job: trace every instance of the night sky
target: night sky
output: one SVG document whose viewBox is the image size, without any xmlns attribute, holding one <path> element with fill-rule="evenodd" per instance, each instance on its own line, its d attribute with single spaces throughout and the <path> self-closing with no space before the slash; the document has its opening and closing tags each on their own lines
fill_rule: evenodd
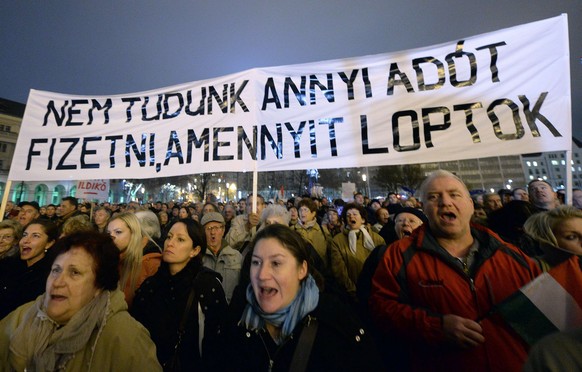
<svg viewBox="0 0 582 372">
<path fill-rule="evenodd" d="M 318 0 L 272 1 L 262 0 L 236 1 L 155 1 L 151 0 L 129 1 L 23 1 L 3 1 L 0 10 L 0 37 L 2 48 L 0 55 L 0 97 L 25 104 L 30 89 L 85 95 L 110 95 L 143 91 L 220 76 L 252 68 L 283 65 L 369 55 L 429 46 L 556 16 L 567 12 L 569 21 L 573 120 L 573 135 L 582 137 L 582 0 L 530 0 L 492 1 L 456 0 L 441 1 L 401 0 L 338 1 Z"/>
</svg>

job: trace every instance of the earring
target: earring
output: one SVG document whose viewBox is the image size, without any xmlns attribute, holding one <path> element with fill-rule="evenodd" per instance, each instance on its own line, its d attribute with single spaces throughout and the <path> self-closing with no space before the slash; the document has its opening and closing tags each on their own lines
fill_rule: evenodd
<svg viewBox="0 0 582 372">
<path fill-rule="evenodd" d="M 47 253 L 48 251 L 48 250 L 46 247 L 44 250 L 44 253 Z"/>
</svg>

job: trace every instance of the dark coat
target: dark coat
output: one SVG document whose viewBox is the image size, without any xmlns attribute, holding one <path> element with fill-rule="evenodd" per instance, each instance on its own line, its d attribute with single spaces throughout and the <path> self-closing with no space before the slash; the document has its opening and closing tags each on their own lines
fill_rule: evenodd
<svg viewBox="0 0 582 372">
<path fill-rule="evenodd" d="M 185 371 L 205 370 L 205 360 L 215 358 L 216 346 L 216 339 L 220 331 L 220 325 L 227 306 L 226 299 L 220 281 L 220 275 L 212 270 L 205 268 L 197 261 L 190 261 L 185 268 L 172 277 L 167 264 L 163 262 L 155 275 L 146 279 L 137 291 L 130 314 L 149 330 L 152 339 L 156 345 L 158 359 L 162 365 L 171 358 L 178 340 L 178 330 L 192 285 L 194 286 L 195 296 L 191 306 L 180 348 L 180 361 Z M 199 350 L 199 320 L 198 304 L 204 313 L 204 336 L 202 348 L 204 358 L 201 357 Z"/>
<path fill-rule="evenodd" d="M 292 335 L 280 345 L 276 345 L 266 330 L 256 331 L 247 330 L 244 326 L 232 325 L 225 333 L 222 345 L 225 356 L 221 359 L 222 365 L 215 366 L 215 370 L 226 371 L 268 371 L 271 364 L 272 371 L 288 371 L 302 330 L 311 319 L 316 318 L 318 325 L 317 332 L 306 370 L 311 371 L 374 371 L 383 370 L 377 351 L 368 332 L 363 329 L 360 322 L 349 306 L 341 303 L 331 295 L 321 294 L 318 306 L 296 326 Z"/>
<path fill-rule="evenodd" d="M 25 262 L 18 256 L 5 259 L 2 263 L 2 268 L 3 274 L 0 279 L 0 320 L 20 306 L 35 299 L 41 294 L 45 292 L 46 282 L 55 256 L 49 251 L 43 258 L 28 268 Z"/>
</svg>

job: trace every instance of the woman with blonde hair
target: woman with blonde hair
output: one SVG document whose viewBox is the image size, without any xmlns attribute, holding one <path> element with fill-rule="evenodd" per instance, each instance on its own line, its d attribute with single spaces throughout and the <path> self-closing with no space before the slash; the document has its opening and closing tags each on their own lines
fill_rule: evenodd
<svg viewBox="0 0 582 372">
<path fill-rule="evenodd" d="M 108 222 L 107 231 L 112 238 L 114 243 L 120 251 L 120 285 L 125 295 L 126 302 L 131 306 L 135 293 L 145 279 L 155 274 L 161 262 L 161 253 L 153 253 L 143 254 L 143 248 L 150 239 L 142 229 L 138 219 L 133 213 L 125 212 L 118 214 Z"/>
<path fill-rule="evenodd" d="M 542 270 L 546 271 L 568 260 L 580 261 L 580 257 L 582 257 L 582 211 L 572 206 L 564 205 L 548 211 L 535 214 L 526 220 L 524 227 L 525 233 L 537 243 L 543 254 L 536 258 L 540 264 Z"/>
</svg>

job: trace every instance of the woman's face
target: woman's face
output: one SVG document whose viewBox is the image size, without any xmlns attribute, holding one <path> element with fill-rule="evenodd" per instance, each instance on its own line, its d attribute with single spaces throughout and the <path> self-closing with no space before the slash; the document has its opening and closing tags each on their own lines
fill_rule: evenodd
<svg viewBox="0 0 582 372">
<path fill-rule="evenodd" d="M 346 212 L 346 221 L 348 226 L 350 230 L 359 230 L 363 224 L 364 222 L 361 215 L 359 210 L 354 208 L 350 209 Z"/>
<path fill-rule="evenodd" d="M 171 265 L 174 265 L 179 268 L 184 268 L 192 258 L 199 254 L 201 248 L 200 246 L 194 247 L 194 243 L 188 234 L 186 226 L 184 223 L 178 222 L 173 225 L 168 233 L 167 237 L 164 244 L 163 261 Z"/>
<path fill-rule="evenodd" d="M 95 224 L 99 226 L 103 226 L 107 221 L 109 216 L 108 217 L 108 213 L 104 210 L 99 210 L 94 213 L 94 220 Z"/>
<path fill-rule="evenodd" d="M 338 223 L 338 219 L 339 219 L 338 215 L 336 211 L 329 211 L 328 214 L 328 219 L 330 223 L 335 225 L 336 224 Z"/>
<path fill-rule="evenodd" d="M 411 234 L 414 229 L 423 224 L 422 220 L 412 213 L 402 212 L 397 215 L 395 221 L 395 231 L 399 239 L 403 237 Z"/>
<path fill-rule="evenodd" d="M 45 255 L 45 249 L 49 248 L 54 244 L 54 240 L 50 242 L 47 234 L 46 234 L 43 226 L 38 224 L 30 224 L 23 233 L 23 236 L 19 243 L 20 251 L 20 258 L 26 261 L 28 266 L 30 266 L 42 259 Z"/>
<path fill-rule="evenodd" d="M 267 313 L 273 313 L 284 308 L 290 304 L 296 296 L 300 287 L 300 282 L 307 276 L 307 261 L 299 264 L 296 258 L 275 238 L 265 238 L 258 241 L 255 245 L 252 256 L 250 274 L 253 291 L 258 303 L 263 311 Z"/>
<path fill-rule="evenodd" d="M 559 247 L 563 249 L 567 250 L 577 255 L 582 255 L 582 218 L 569 218 L 558 224 L 553 230 L 555 236 L 557 240 Z"/>
<path fill-rule="evenodd" d="M 123 252 L 127 249 L 131 239 L 132 233 L 128 226 L 123 220 L 119 219 L 115 219 L 108 223 L 107 231 L 110 235 L 114 243 L 119 250 Z"/>
<path fill-rule="evenodd" d="M 178 216 L 180 219 L 184 219 L 188 218 L 188 212 L 186 208 L 180 208 Z"/>
<path fill-rule="evenodd" d="M 161 224 L 166 225 L 168 221 L 168 217 L 167 213 L 160 213 L 159 215 Z"/>
<path fill-rule="evenodd" d="M 0 229 L 0 254 L 5 252 L 14 246 L 15 238 L 15 237 L 13 229 L 9 228 L 3 228 L 5 229 Z"/>
<path fill-rule="evenodd" d="M 74 248 L 56 257 L 46 283 L 46 294 L 44 303 L 47 315 L 53 320 L 59 324 L 66 324 L 71 318 L 74 315 L 101 292 L 95 285 L 96 278 L 93 266 L 93 258 L 82 248 Z"/>
<path fill-rule="evenodd" d="M 309 208 L 305 206 L 301 206 L 298 211 L 299 213 L 299 217 L 302 223 L 304 224 L 312 221 L 315 220 L 316 214 L 316 212 L 312 212 Z"/>
<path fill-rule="evenodd" d="M 290 209 L 289 210 L 291 216 L 291 220 L 296 221 L 298 218 L 298 212 L 296 208 L 294 207 Z"/>
</svg>

